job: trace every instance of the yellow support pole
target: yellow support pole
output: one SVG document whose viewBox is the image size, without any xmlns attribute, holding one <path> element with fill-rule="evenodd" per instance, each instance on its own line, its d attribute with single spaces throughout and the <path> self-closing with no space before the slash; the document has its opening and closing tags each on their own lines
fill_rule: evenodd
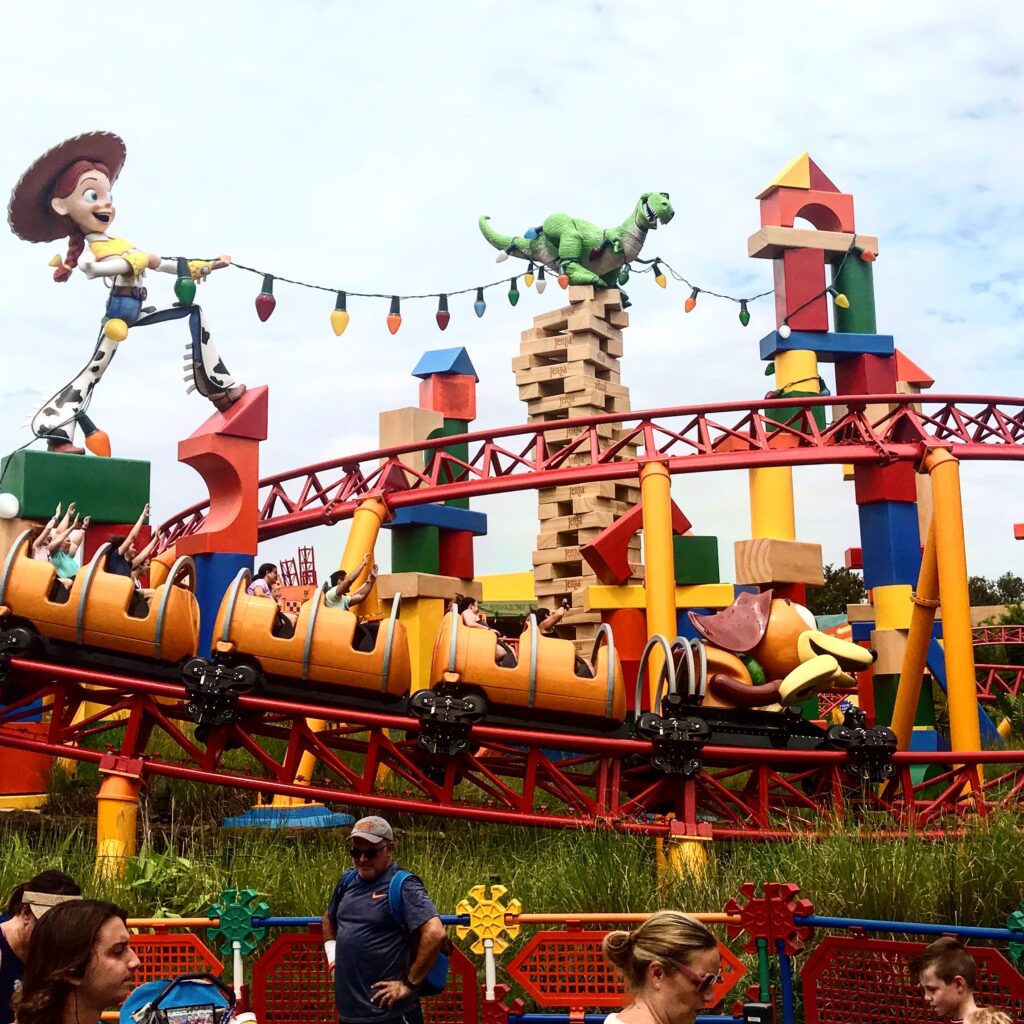
<svg viewBox="0 0 1024 1024">
<path fill-rule="evenodd" d="M 891 727 L 896 734 L 900 751 L 908 751 L 919 700 L 928 649 L 930 643 L 939 595 L 939 582 L 935 538 L 935 527 L 933 521 L 929 523 L 916 592 L 914 596 L 909 632 L 902 662 Z"/>
<path fill-rule="evenodd" d="M 976 680 L 970 613 L 970 607 L 958 460 L 946 450 L 936 449 L 927 453 L 923 464 L 931 479 L 934 505 L 933 518 L 942 616 L 951 742 L 953 751 L 977 751 L 981 749 Z"/>
<path fill-rule="evenodd" d="M 670 478 L 666 462 L 649 460 L 642 465 L 640 472 L 642 510 L 646 615 L 648 638 L 658 634 L 665 636 L 670 642 L 676 635 L 675 581 L 671 507 Z M 656 647 L 649 660 L 649 689 L 651 710 L 655 710 L 658 682 L 662 671 L 664 654 Z"/>
<path fill-rule="evenodd" d="M 120 878 L 124 876 L 127 858 L 135 855 L 137 851 L 136 829 L 139 791 L 141 784 L 140 779 L 117 774 L 108 774 L 103 778 L 97 799 L 97 840 L 95 874 L 101 878 Z"/>
<path fill-rule="evenodd" d="M 793 478 L 792 469 L 787 466 L 749 470 L 751 533 L 752 539 L 765 539 L 796 540 Z M 792 390 L 802 391 L 817 390 L 818 368 L 816 355 L 813 351 L 797 350 L 778 353 L 775 359 L 775 371 L 776 389 L 782 394 Z"/>
<path fill-rule="evenodd" d="M 391 516 L 384 499 L 372 495 L 363 500 L 353 514 L 352 523 L 339 568 L 345 572 L 351 572 L 368 552 L 371 556 L 371 566 L 373 561 L 373 552 L 381 525 Z M 304 787 L 311 784 L 318 759 L 309 751 L 302 755 L 293 783 Z M 380 617 L 381 611 L 375 584 L 360 606 L 360 616 L 367 618 Z M 294 797 L 275 795 L 269 806 L 276 808 L 287 808 L 306 805 L 307 801 Z M 323 731 L 328 723 L 323 720 L 308 718 L 305 722 L 313 732 Z M 367 566 L 352 584 L 352 590 L 358 589 L 366 578 L 371 567 Z"/>
</svg>

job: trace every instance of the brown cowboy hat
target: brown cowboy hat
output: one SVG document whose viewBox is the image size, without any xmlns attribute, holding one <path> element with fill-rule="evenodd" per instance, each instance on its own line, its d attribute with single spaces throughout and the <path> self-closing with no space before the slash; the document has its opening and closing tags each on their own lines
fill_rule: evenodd
<svg viewBox="0 0 1024 1024">
<path fill-rule="evenodd" d="M 116 180 L 125 162 L 126 148 L 122 139 L 112 132 L 88 132 L 69 139 L 50 149 L 35 161 L 23 174 L 12 191 L 8 207 L 8 222 L 13 232 L 24 240 L 34 242 L 47 242 L 68 237 L 68 220 L 53 210 L 50 204 L 52 190 L 58 178 L 75 161 L 84 159 L 102 163 L 109 169 L 112 183 Z"/>
</svg>

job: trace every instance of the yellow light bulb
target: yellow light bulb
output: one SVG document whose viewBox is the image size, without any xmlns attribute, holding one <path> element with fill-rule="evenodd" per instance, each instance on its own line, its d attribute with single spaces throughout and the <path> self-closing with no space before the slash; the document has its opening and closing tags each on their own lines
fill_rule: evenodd
<svg viewBox="0 0 1024 1024">
<path fill-rule="evenodd" d="M 667 277 L 662 273 L 660 273 L 655 276 L 655 281 L 658 286 L 662 288 L 667 288 Z"/>
<path fill-rule="evenodd" d="M 345 310 L 334 309 L 330 315 L 330 322 L 336 336 L 341 336 L 344 332 L 349 324 L 350 320 L 350 314 Z"/>
<path fill-rule="evenodd" d="M 835 295 L 835 305 L 841 308 L 846 309 L 850 307 L 850 303 L 848 297 L 843 293 L 840 292 Z"/>
<path fill-rule="evenodd" d="M 535 275 L 529 272 L 524 275 L 524 282 L 527 287 L 531 287 L 533 284 L 535 279 Z"/>
</svg>

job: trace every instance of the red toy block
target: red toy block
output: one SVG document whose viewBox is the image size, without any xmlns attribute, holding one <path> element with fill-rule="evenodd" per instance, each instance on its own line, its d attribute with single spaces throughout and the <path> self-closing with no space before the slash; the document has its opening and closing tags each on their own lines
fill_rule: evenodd
<svg viewBox="0 0 1024 1024">
<path fill-rule="evenodd" d="M 811 223 L 816 230 L 851 233 L 855 231 L 852 195 L 838 192 L 778 187 L 760 200 L 761 226 L 793 227 L 796 218 L 801 217 Z"/>
<path fill-rule="evenodd" d="M 434 374 L 420 381 L 419 402 L 421 408 L 441 412 L 446 419 L 473 421 L 476 417 L 476 379 L 471 375 L 445 374 Z"/>
<path fill-rule="evenodd" d="M 474 568 L 473 535 L 470 531 L 440 529 L 439 534 L 439 554 L 438 571 L 440 575 L 469 580 L 474 579 Z"/>
<path fill-rule="evenodd" d="M 861 547 L 853 547 L 845 550 L 844 557 L 844 564 L 846 568 L 851 570 L 863 568 L 863 555 Z"/>
<path fill-rule="evenodd" d="M 1019 523 L 1014 525 L 1014 538 L 1018 540 L 1024 540 L 1024 523 Z"/>
<path fill-rule="evenodd" d="M 762 591 L 766 589 L 772 589 L 775 598 L 782 599 L 787 599 L 795 603 L 803 605 L 806 604 L 806 584 L 800 583 L 772 583 L 770 587 L 762 587 Z"/>
<path fill-rule="evenodd" d="M 635 681 L 644 649 L 647 642 L 646 615 L 643 609 L 616 609 L 602 611 L 602 621 L 610 626 L 613 634 L 616 652 L 620 657 L 624 678 Z M 635 692 L 634 686 L 626 686 L 627 709 L 632 711 Z M 648 687 L 641 687 L 642 700 L 646 700 Z"/>
<path fill-rule="evenodd" d="M 895 353 L 897 380 L 922 389 L 930 388 L 935 382 L 931 376 L 897 348 Z"/>
<path fill-rule="evenodd" d="M 91 524 L 86 532 L 82 550 L 82 561 L 83 565 L 92 559 L 97 550 L 113 536 L 127 536 L 135 524 L 98 524 Z M 148 524 L 144 524 L 140 530 L 135 543 L 136 550 L 141 550 L 150 541 L 152 534 L 152 527 Z"/>
<path fill-rule="evenodd" d="M 268 435 L 268 387 L 264 385 L 249 389 L 224 413 L 219 412 L 210 417 L 192 434 L 191 438 L 214 434 L 260 441 L 265 440 Z"/>
<path fill-rule="evenodd" d="M 202 476 L 210 494 L 210 509 L 199 531 L 178 540 L 176 546 L 178 555 L 190 555 L 220 552 L 255 555 L 257 550 L 259 441 L 237 437 L 208 434 L 191 437 L 178 443 L 178 461 L 191 466 Z"/>
<path fill-rule="evenodd" d="M 825 287 L 824 255 L 820 250 L 808 249 L 789 249 L 773 261 L 777 323 L 786 321 L 793 330 L 804 331 L 829 331 L 827 295 L 823 294 Z"/>
<path fill-rule="evenodd" d="M 836 193 L 841 191 L 824 173 L 812 159 L 808 159 L 808 163 L 810 186 L 812 190 Z"/>
<path fill-rule="evenodd" d="M 637 503 L 633 508 L 600 533 L 595 539 L 580 548 L 580 555 L 593 569 L 601 582 L 606 585 L 622 585 L 630 579 L 632 572 L 628 560 L 628 545 L 630 540 L 642 527 L 642 503 Z M 672 505 L 672 534 L 684 534 L 693 527 L 673 500 Z"/>
<path fill-rule="evenodd" d="M 895 394 L 897 390 L 898 361 L 892 356 L 885 356 L 866 354 L 835 362 L 836 395 L 862 395 Z"/>
<path fill-rule="evenodd" d="M 907 502 L 912 503 L 917 501 L 916 474 L 912 465 L 908 463 L 897 463 L 887 466 L 858 465 L 854 467 L 854 478 L 856 501 L 858 505 L 869 504 L 882 501 Z"/>
</svg>

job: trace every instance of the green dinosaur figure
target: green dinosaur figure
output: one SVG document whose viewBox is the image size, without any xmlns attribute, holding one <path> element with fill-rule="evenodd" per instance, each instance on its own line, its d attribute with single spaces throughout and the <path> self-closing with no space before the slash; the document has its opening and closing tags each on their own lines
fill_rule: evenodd
<svg viewBox="0 0 1024 1024">
<path fill-rule="evenodd" d="M 498 250 L 567 275 L 571 284 L 610 288 L 617 287 L 618 272 L 623 265 L 638 257 L 646 240 L 648 231 L 657 229 L 659 223 L 668 223 L 674 216 L 668 193 L 650 192 L 643 194 L 628 217 L 617 227 L 603 230 L 589 222 L 558 213 L 550 215 L 541 227 L 530 231 L 535 237 L 506 236 L 493 231 L 486 216 L 480 216 L 479 225 L 485 238 Z M 622 292 L 623 306 L 629 306 L 628 297 Z"/>
</svg>

